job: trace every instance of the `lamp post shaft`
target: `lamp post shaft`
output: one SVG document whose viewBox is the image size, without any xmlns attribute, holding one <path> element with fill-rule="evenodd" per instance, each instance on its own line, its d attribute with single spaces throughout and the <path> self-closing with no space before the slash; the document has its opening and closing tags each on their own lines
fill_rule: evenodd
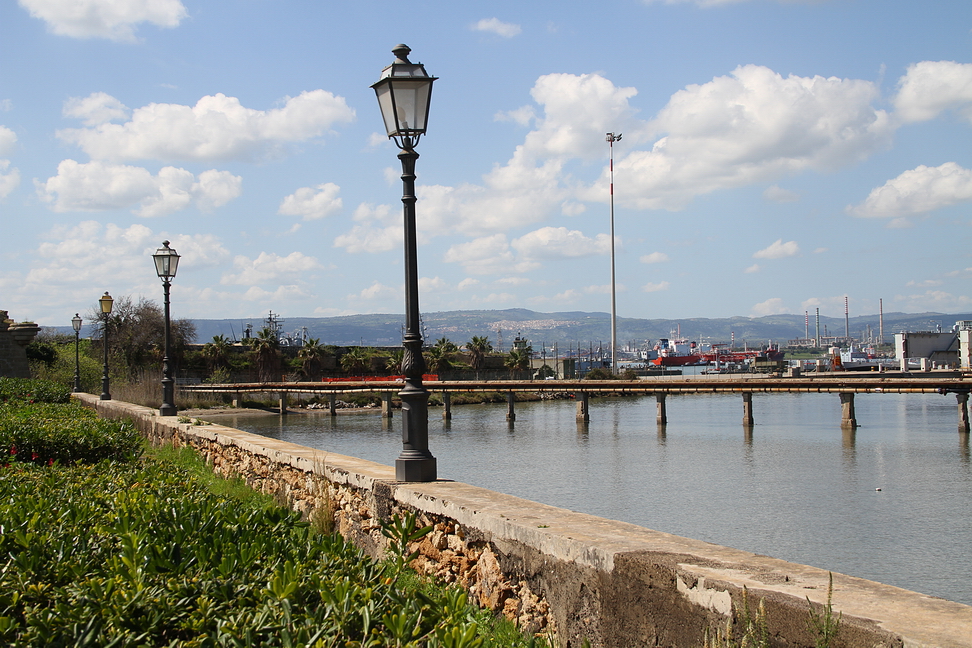
<svg viewBox="0 0 972 648">
<path fill-rule="evenodd" d="M 170 358 L 171 352 L 170 307 L 170 284 L 169 280 L 164 280 L 164 354 L 162 362 L 163 379 L 162 377 L 163 399 L 159 412 L 161 416 L 174 416 L 178 413 L 174 404 L 173 381 L 171 374 Z"/>
<path fill-rule="evenodd" d="M 76 394 L 81 391 L 80 381 L 79 360 L 79 330 L 75 330 L 75 344 L 76 358 L 74 378 L 74 386 L 73 390 Z"/>
<path fill-rule="evenodd" d="M 610 157 L 610 225 L 611 279 L 611 374 L 617 374 L 617 358 L 616 354 L 617 348 L 617 312 L 616 289 L 615 246 L 615 225 L 614 202 L 613 144 L 617 139 L 613 133 L 609 135 Z"/>
<path fill-rule="evenodd" d="M 396 461 L 396 480 L 406 482 L 427 482 L 436 480 L 436 460 L 428 450 L 428 405 L 429 393 L 422 383 L 426 367 L 422 352 L 422 340 L 420 322 L 415 205 L 415 163 L 419 156 L 413 149 L 405 149 L 399 155 L 402 165 L 404 220 L 405 287 L 406 328 L 403 341 L 404 350 L 402 368 L 405 379 L 405 386 L 399 394 L 402 402 L 403 449 Z"/>
<path fill-rule="evenodd" d="M 102 384 L 102 392 L 100 396 L 100 400 L 111 400 L 109 388 L 108 345 L 108 313 L 104 313 L 104 320 L 102 342 L 104 353 L 104 360 Z"/>
</svg>

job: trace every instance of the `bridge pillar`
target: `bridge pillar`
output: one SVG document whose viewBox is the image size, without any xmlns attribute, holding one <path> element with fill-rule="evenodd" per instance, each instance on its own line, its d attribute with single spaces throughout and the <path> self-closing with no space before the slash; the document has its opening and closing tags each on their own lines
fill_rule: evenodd
<svg viewBox="0 0 972 648">
<path fill-rule="evenodd" d="M 847 429 L 854 429 L 858 427 L 856 418 L 854 402 L 855 395 L 852 391 L 839 393 L 842 413 L 841 418 L 841 427 Z"/>
<path fill-rule="evenodd" d="M 658 425 L 667 425 L 667 410 L 666 401 L 667 395 L 664 393 L 656 393 L 656 421 Z"/>
<path fill-rule="evenodd" d="M 233 408 L 239 408 L 242 400 L 242 395 L 239 393 L 234 393 L 232 396 L 231 404 Z"/>
<path fill-rule="evenodd" d="M 452 420 L 451 405 L 451 393 L 447 392 L 443 392 L 442 395 L 443 405 L 443 409 L 442 418 L 445 420 Z"/>
<path fill-rule="evenodd" d="M 333 391 L 328 394 L 328 408 L 330 416 L 336 416 L 336 408 L 337 394 Z"/>
<path fill-rule="evenodd" d="M 968 407 L 969 393 L 956 393 L 958 408 L 959 419 L 958 424 L 958 429 L 959 433 L 970 434 L 970 423 Z"/>
<path fill-rule="evenodd" d="M 743 415 L 742 424 L 746 427 L 752 427 L 754 424 L 754 418 L 752 402 L 752 392 L 742 392 L 743 406 Z"/>
<path fill-rule="evenodd" d="M 287 407 L 288 403 L 288 397 L 287 392 L 279 392 L 279 414 L 284 415 L 288 413 Z"/>
<path fill-rule="evenodd" d="M 515 421 L 516 416 L 515 413 L 515 393 L 511 391 L 507 393 L 507 409 L 506 420 L 511 422 Z"/>
<path fill-rule="evenodd" d="M 381 392 L 382 404 L 382 418 L 392 418 L 393 414 L 392 409 L 392 392 Z"/>
<path fill-rule="evenodd" d="M 585 391 L 581 392 L 575 392 L 574 395 L 576 403 L 576 419 L 577 421 L 586 423 L 590 421 L 589 404 L 589 393 Z"/>
</svg>

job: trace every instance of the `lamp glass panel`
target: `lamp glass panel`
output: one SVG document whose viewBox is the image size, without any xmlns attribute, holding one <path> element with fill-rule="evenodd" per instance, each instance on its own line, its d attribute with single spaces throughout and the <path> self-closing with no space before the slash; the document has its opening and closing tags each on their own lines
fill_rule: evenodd
<svg viewBox="0 0 972 648">
<path fill-rule="evenodd" d="M 395 117 L 394 100 L 390 83 L 385 82 L 375 88 L 380 108 L 387 134 L 390 137 L 398 133 L 398 126 Z"/>
</svg>

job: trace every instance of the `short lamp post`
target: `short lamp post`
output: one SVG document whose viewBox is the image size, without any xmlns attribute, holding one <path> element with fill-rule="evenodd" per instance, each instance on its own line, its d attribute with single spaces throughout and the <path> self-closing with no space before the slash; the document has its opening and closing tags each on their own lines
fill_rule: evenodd
<svg viewBox="0 0 972 648">
<path fill-rule="evenodd" d="M 79 336 L 82 325 L 82 319 L 78 313 L 72 318 L 72 324 L 75 334 L 75 344 L 76 358 L 74 378 L 74 385 L 73 390 L 76 394 L 81 391 L 80 381 L 79 358 Z"/>
<path fill-rule="evenodd" d="M 403 482 L 428 482 L 436 480 L 436 460 L 428 448 L 428 392 L 422 383 L 426 367 L 422 352 L 423 342 L 420 327 L 415 205 L 415 163 L 419 156 L 414 149 L 426 129 L 433 83 L 437 77 L 430 77 L 422 64 L 411 63 L 408 58 L 411 49 L 401 43 L 392 49 L 397 59 L 382 71 L 379 81 L 371 86 L 376 93 L 387 134 L 401 150 L 398 156 L 401 161 L 403 186 L 406 327 L 403 339 L 404 355 L 402 363 L 405 385 L 399 395 L 402 402 L 403 449 L 396 461 L 396 480 Z"/>
<path fill-rule="evenodd" d="M 170 242 L 166 240 L 153 256 L 157 273 L 163 284 L 164 290 L 164 354 L 162 363 L 163 377 L 161 381 L 163 393 L 162 403 L 159 410 L 160 416 L 177 416 L 177 409 L 174 403 L 174 393 L 170 362 L 171 352 L 170 309 L 170 287 L 171 281 L 176 275 L 180 255 L 173 249 L 168 246 Z"/>
<path fill-rule="evenodd" d="M 108 351 L 109 342 L 108 335 L 108 330 L 109 316 L 112 310 L 113 300 L 107 291 L 99 300 L 99 304 L 103 318 L 103 324 L 102 343 L 104 354 L 104 362 L 102 384 L 102 392 L 100 396 L 100 400 L 111 400 L 109 380 Z"/>
</svg>

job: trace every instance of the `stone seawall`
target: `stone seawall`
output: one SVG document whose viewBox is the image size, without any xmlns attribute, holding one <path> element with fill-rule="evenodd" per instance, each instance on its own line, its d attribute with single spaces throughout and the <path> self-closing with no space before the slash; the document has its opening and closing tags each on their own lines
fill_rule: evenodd
<svg viewBox="0 0 972 648">
<path fill-rule="evenodd" d="M 83 394 L 76 397 L 105 417 L 131 419 L 152 442 L 194 446 L 222 474 L 235 475 L 308 516 L 327 516 L 340 532 L 371 555 L 380 555 L 386 546 L 379 524 L 398 512 L 415 511 L 421 522 L 435 527 L 418 545 L 417 569 L 466 587 L 478 603 L 517 621 L 526 631 L 554 633 L 560 646 L 580 647 L 586 638 L 594 647 L 670 646 L 701 647 L 706 628 L 724 627 L 728 618 L 740 618 L 745 590 L 752 610 L 763 600 L 773 646 L 815 646 L 807 624 L 809 600 L 818 611 L 826 603 L 829 575 L 827 571 L 532 502 L 458 482 L 442 480 L 422 485 L 394 482 L 395 468 L 262 437 L 219 425 L 193 425 L 157 415 L 155 410 Z M 845 575 L 833 574 L 833 606 L 842 616 L 837 646 L 972 647 L 972 607 Z M 966 561 L 967 555 L 942 558 Z"/>
</svg>

